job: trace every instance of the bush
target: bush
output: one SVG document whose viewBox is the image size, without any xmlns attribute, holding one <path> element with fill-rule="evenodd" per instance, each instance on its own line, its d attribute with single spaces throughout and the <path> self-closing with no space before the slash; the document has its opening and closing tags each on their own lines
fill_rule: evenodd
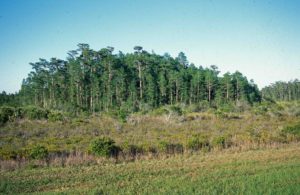
<svg viewBox="0 0 300 195">
<path fill-rule="evenodd" d="M 168 154 L 183 153 L 183 151 L 184 149 L 182 144 L 175 143 L 174 145 L 174 143 L 170 143 L 163 141 L 159 143 L 159 147 L 158 147 L 160 151 L 165 153 Z"/>
<path fill-rule="evenodd" d="M 222 112 L 225 113 L 229 113 L 234 112 L 235 107 L 233 103 L 231 102 L 223 102 L 217 105 L 217 110 Z"/>
<path fill-rule="evenodd" d="M 127 117 L 129 114 L 126 110 L 122 109 L 118 111 L 118 118 L 120 121 L 125 123 L 127 121 Z"/>
<path fill-rule="evenodd" d="M 23 108 L 24 112 L 24 117 L 31 119 L 47 119 L 48 117 L 49 111 L 45 109 L 40 108 L 32 106 L 28 106 L 30 107 L 25 107 Z"/>
<path fill-rule="evenodd" d="M 160 107 L 158 108 L 154 110 L 153 110 L 151 114 L 155 116 L 159 116 L 167 114 L 169 114 L 169 110 L 165 107 Z"/>
<path fill-rule="evenodd" d="M 177 106 L 173 106 L 175 105 L 171 106 L 170 106 L 169 110 L 171 114 L 177 115 L 181 116 L 183 113 L 181 107 Z"/>
<path fill-rule="evenodd" d="M 6 149 L 2 148 L 0 151 L 0 159 L 5 160 L 15 159 L 17 158 L 17 154 L 14 150 L 10 149 Z"/>
<path fill-rule="evenodd" d="M 235 104 L 234 108 L 235 106 L 234 110 L 237 112 L 243 112 L 250 109 L 251 107 L 251 105 L 246 101 L 241 100 L 243 101 L 239 101 Z"/>
<path fill-rule="evenodd" d="M 209 149 L 210 145 L 209 144 L 208 138 L 206 136 L 200 135 L 195 135 L 190 138 L 189 139 L 187 142 L 187 147 L 189 150 L 196 151 L 203 149 Z"/>
<path fill-rule="evenodd" d="M 194 111 L 199 112 L 203 112 L 209 110 L 210 106 L 210 103 L 207 101 L 202 101 L 197 104 L 197 109 Z"/>
<path fill-rule="evenodd" d="M 10 121 L 10 118 L 14 116 L 14 108 L 10 107 L 1 107 L 0 110 L 0 125 L 6 123 L 9 119 Z"/>
<path fill-rule="evenodd" d="M 226 142 L 224 141 L 226 141 L 224 136 L 217 136 L 219 137 L 215 137 L 212 141 L 212 145 L 219 148 L 225 148 L 226 144 L 225 146 Z"/>
<path fill-rule="evenodd" d="M 122 146 L 121 148 L 124 154 L 130 155 L 131 156 L 135 156 L 139 154 L 143 154 L 144 152 L 143 148 L 136 145 L 130 144 L 127 143 L 129 142 L 125 142 Z"/>
<path fill-rule="evenodd" d="M 99 156 L 103 156 L 107 157 L 112 156 L 116 156 L 118 153 L 120 149 L 116 146 L 114 140 L 111 139 L 107 137 L 101 137 L 103 138 L 98 138 L 91 142 L 90 147 L 90 152 L 95 155 Z"/>
<path fill-rule="evenodd" d="M 64 119 L 64 117 L 62 113 L 57 111 L 53 111 L 49 113 L 48 116 L 48 120 L 53 122 L 58 121 L 63 121 Z"/>
<path fill-rule="evenodd" d="M 293 141 L 294 139 L 299 140 L 300 140 L 300 123 L 297 124 L 293 125 L 291 125 L 286 127 L 282 130 L 282 134 L 286 137 L 291 137 Z"/>
<path fill-rule="evenodd" d="M 48 157 L 48 152 L 47 148 L 43 146 L 38 145 L 34 147 L 33 147 L 30 152 L 30 157 L 33 159 L 46 159 L 44 158 Z"/>
</svg>

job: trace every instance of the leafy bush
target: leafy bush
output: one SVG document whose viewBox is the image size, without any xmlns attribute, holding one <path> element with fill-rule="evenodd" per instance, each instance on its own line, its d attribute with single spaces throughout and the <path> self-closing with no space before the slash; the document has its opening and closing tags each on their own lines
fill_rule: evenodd
<svg viewBox="0 0 300 195">
<path fill-rule="evenodd" d="M 24 112 L 24 117 L 31 119 L 47 119 L 48 117 L 49 111 L 45 109 L 40 108 L 32 106 L 28 106 L 30 107 L 25 107 L 23 108 Z"/>
<path fill-rule="evenodd" d="M 90 145 L 90 150 L 92 154 L 99 156 L 103 156 L 107 157 L 112 156 L 116 156 L 118 153 L 120 149 L 115 144 L 114 140 L 111 139 L 107 137 L 101 137 L 103 138 L 98 138 L 92 141 Z"/>
<path fill-rule="evenodd" d="M 293 125 L 292 125 L 285 127 L 282 131 L 283 135 L 292 137 L 292 139 L 300 140 L 300 123 L 297 124 Z"/>
<path fill-rule="evenodd" d="M 10 118 L 14 116 L 14 108 L 10 107 L 1 107 L 0 110 L 0 125 L 6 123 Z"/>
<path fill-rule="evenodd" d="M 207 137 L 202 135 L 196 135 L 192 136 L 192 137 L 188 139 L 187 144 L 187 148 L 193 151 L 196 151 L 206 148 L 206 149 L 210 147 L 210 145 Z"/>
<path fill-rule="evenodd" d="M 48 152 L 47 148 L 43 146 L 38 145 L 34 147 L 33 147 L 30 152 L 30 157 L 33 159 L 44 159 L 48 156 Z"/>
<path fill-rule="evenodd" d="M 49 113 L 48 116 L 48 120 L 53 122 L 58 121 L 63 121 L 64 120 L 64 116 L 61 112 L 55 111 L 53 111 Z"/>
<path fill-rule="evenodd" d="M 122 122 L 126 122 L 127 118 L 127 117 L 129 114 L 126 110 L 122 109 L 119 110 L 117 116 L 118 114 L 118 119 Z"/>
</svg>

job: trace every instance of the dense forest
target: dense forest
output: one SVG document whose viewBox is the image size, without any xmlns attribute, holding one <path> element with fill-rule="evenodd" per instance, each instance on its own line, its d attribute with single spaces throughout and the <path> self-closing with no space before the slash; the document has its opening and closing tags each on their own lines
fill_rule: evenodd
<svg viewBox="0 0 300 195">
<path fill-rule="evenodd" d="M 30 63 L 32 69 L 27 78 L 23 80 L 21 90 L 16 94 L 7 94 L 3 91 L 0 95 L 0 105 L 15 106 L 33 105 L 43 108 L 61 110 L 77 114 L 84 111 L 92 113 L 101 111 L 120 110 L 131 112 L 150 109 L 165 105 L 180 104 L 195 104 L 204 102 L 213 106 L 242 102 L 250 105 L 256 102 L 260 102 L 262 98 L 280 101 L 300 100 L 300 81 L 296 80 L 288 82 L 279 81 L 266 87 L 259 91 L 253 81 L 248 79 L 240 72 L 231 73 L 227 72 L 221 77 L 217 66 L 213 65 L 206 68 L 189 63 L 184 53 L 180 52 L 176 58 L 171 57 L 167 52 L 163 55 L 147 52 L 140 46 L 134 46 L 134 52 L 125 54 L 121 52 L 113 53 L 114 47 L 103 48 L 98 51 L 91 49 L 88 44 L 78 44 L 78 49 L 69 51 L 66 60 L 54 58 L 48 60 L 40 58 L 38 62 Z"/>
<path fill-rule="evenodd" d="M 296 79 L 294 81 L 286 82 L 279 81 L 266 87 L 262 89 L 262 96 L 265 98 L 270 98 L 277 101 L 289 101 L 300 100 L 300 81 Z"/>
<path fill-rule="evenodd" d="M 193 104 L 205 101 L 211 105 L 217 105 L 228 103 L 244 102 L 250 104 L 261 100 L 260 92 L 252 80 L 248 81 L 246 77 L 240 72 L 231 73 L 227 73 L 222 76 L 219 75 L 218 67 L 214 65 L 207 68 L 189 63 L 184 53 L 181 51 L 175 59 L 168 54 L 160 55 L 153 53 L 149 53 L 139 46 L 134 47 L 134 52 L 126 54 L 121 52 L 114 54 L 114 47 L 103 48 L 98 51 L 91 49 L 88 44 L 78 44 L 78 48 L 69 52 L 68 57 L 64 60 L 53 58 L 49 60 L 41 59 L 37 62 L 30 64 L 33 70 L 23 82 L 17 99 L 21 105 L 33 105 L 45 108 L 62 110 L 74 113 L 84 111 L 94 113 L 92 112 L 115 110 L 123 110 L 129 112 L 155 108 L 163 105 L 180 104 Z"/>
</svg>

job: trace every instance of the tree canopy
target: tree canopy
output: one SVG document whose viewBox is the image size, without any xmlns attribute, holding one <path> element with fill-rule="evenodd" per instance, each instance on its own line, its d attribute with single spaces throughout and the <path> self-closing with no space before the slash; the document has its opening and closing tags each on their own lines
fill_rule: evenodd
<svg viewBox="0 0 300 195">
<path fill-rule="evenodd" d="M 300 81 L 296 79 L 288 82 L 278 81 L 273 84 L 262 89 L 262 96 L 265 98 L 270 98 L 274 100 L 281 101 L 289 101 L 300 100 Z"/>
<path fill-rule="evenodd" d="M 181 51 L 175 59 L 168 54 L 160 55 L 147 52 L 140 46 L 134 46 L 134 52 L 125 54 L 121 52 L 113 53 L 114 47 L 109 47 L 103 48 L 98 51 L 92 50 L 88 44 L 78 44 L 78 48 L 69 52 L 66 60 L 52 58 L 48 60 L 42 59 L 34 63 L 30 63 L 32 70 L 23 81 L 21 89 L 18 95 L 21 103 L 25 105 L 33 105 L 45 108 L 62 110 L 70 112 L 77 113 L 84 111 L 90 112 L 94 112 L 114 110 L 122 110 L 130 112 L 157 107 L 164 105 L 179 104 L 196 104 L 203 101 L 207 101 L 210 104 L 234 103 L 242 101 L 250 104 L 261 100 L 260 93 L 256 85 L 250 81 L 240 72 L 231 73 L 227 73 L 221 76 L 217 66 L 213 65 L 206 68 L 189 63 L 185 54 Z"/>
</svg>

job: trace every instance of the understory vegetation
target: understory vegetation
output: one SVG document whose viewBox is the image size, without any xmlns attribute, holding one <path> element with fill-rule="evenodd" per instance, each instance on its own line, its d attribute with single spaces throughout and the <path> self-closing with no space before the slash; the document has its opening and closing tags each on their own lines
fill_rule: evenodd
<svg viewBox="0 0 300 195">
<path fill-rule="evenodd" d="M 76 117 L 70 116 L 66 113 L 33 107 L 16 108 L 10 107 L 1 107 L 0 112 L 1 120 L 6 121 L 0 128 L 1 143 L 0 147 L 1 169 L 15 169 L 19 167 L 34 166 L 65 166 L 79 164 L 91 164 L 99 162 L 112 162 L 117 163 L 141 159 L 156 158 L 195 153 L 208 153 L 213 151 L 234 148 L 245 150 L 298 142 L 300 138 L 300 102 L 284 102 L 280 103 L 268 102 L 263 102 L 238 112 L 239 107 L 222 107 L 215 109 L 201 105 L 184 106 L 180 105 L 166 106 L 146 112 L 139 112 L 121 117 L 117 113 L 105 112 L 92 115 L 83 115 Z"/>
</svg>

